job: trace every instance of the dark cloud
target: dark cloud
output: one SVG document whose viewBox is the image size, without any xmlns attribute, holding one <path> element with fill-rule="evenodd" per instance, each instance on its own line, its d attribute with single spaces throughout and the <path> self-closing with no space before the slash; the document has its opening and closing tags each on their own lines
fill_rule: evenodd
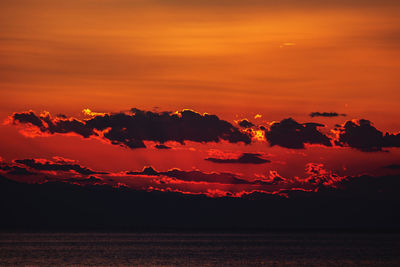
<svg viewBox="0 0 400 267">
<path fill-rule="evenodd" d="M 68 133 L 75 133 L 87 138 L 92 135 L 96 135 L 92 128 L 86 126 L 85 122 L 73 118 L 67 119 L 60 117 L 55 118 L 57 119 L 52 119 L 48 113 L 37 115 L 31 111 L 32 112 L 17 113 L 13 113 L 12 118 L 14 123 L 30 124 L 37 127 L 41 132 L 46 133 L 52 134 L 59 133 L 63 134 Z"/>
<path fill-rule="evenodd" d="M 87 178 L 78 178 L 68 179 L 67 182 L 83 184 L 93 184 L 102 183 L 103 181 L 103 180 L 94 176 L 91 176 Z"/>
<path fill-rule="evenodd" d="M 214 163 L 230 163 L 249 164 L 261 164 L 270 162 L 270 160 L 265 159 L 261 157 L 263 155 L 256 153 L 243 153 L 242 155 L 237 158 L 233 159 L 229 159 L 213 158 L 207 158 L 204 160 L 210 161 Z"/>
<path fill-rule="evenodd" d="M 254 182 L 241 179 L 230 173 L 205 173 L 197 170 L 191 171 L 185 171 L 178 169 L 173 169 L 163 172 L 157 172 L 154 168 L 150 167 L 146 167 L 140 172 L 127 172 L 128 175 L 139 175 L 160 176 L 164 176 L 188 182 L 205 182 L 209 183 L 230 184 L 259 184 L 259 180 Z"/>
<path fill-rule="evenodd" d="M 270 144 L 272 146 L 276 145 L 287 148 L 300 149 L 304 148 L 304 144 L 320 144 L 326 146 L 331 146 L 330 139 L 324 134 L 317 130 L 317 127 L 323 127 L 324 125 L 316 123 L 305 123 L 301 124 L 290 118 L 281 121 L 273 123 L 268 130 L 265 130 L 266 139 Z"/>
<path fill-rule="evenodd" d="M 100 172 L 94 171 L 88 168 L 80 166 L 81 165 L 76 164 L 56 163 L 48 161 L 41 161 L 34 159 L 25 159 L 21 160 L 16 160 L 13 162 L 24 165 L 35 170 L 43 171 L 74 171 L 78 173 L 83 175 L 102 174 L 108 174 L 105 172 Z"/>
<path fill-rule="evenodd" d="M 41 181 L 62 181 L 76 183 L 93 183 L 103 181 L 101 177 L 93 176 L 97 174 L 102 175 L 112 175 L 107 177 L 118 177 L 122 179 L 128 178 L 124 174 L 118 173 L 111 173 L 96 171 L 79 165 L 61 161 L 54 162 L 43 159 L 23 159 L 21 160 L 15 160 L 11 163 L 0 163 L 0 169 L 4 175 L 14 175 L 21 176 L 35 175 L 34 181 L 39 177 Z M 272 182 L 259 180 L 251 181 L 239 178 L 237 175 L 230 173 L 220 173 L 214 172 L 208 173 L 197 170 L 189 171 L 184 171 L 176 168 L 165 171 L 158 171 L 150 166 L 144 168 L 142 171 L 126 172 L 126 175 L 145 176 L 157 176 L 161 178 L 156 182 L 165 183 L 174 183 L 174 180 L 186 182 L 197 182 L 232 185 L 268 185 Z M 78 175 L 69 173 L 71 171 L 75 171 Z M 151 185 L 155 181 L 146 181 Z M 45 171 L 54 171 L 54 173 L 48 173 Z M 109 181 L 115 181 L 115 179 L 110 178 Z M 165 178 L 173 179 L 172 180 L 164 179 Z"/>
<path fill-rule="evenodd" d="M 20 175 L 24 176 L 29 175 L 34 175 L 35 173 L 30 171 L 23 167 L 13 165 L 9 165 L 4 164 L 0 165 L 0 170 L 2 170 L 6 172 L 7 174 L 16 175 Z"/>
<path fill-rule="evenodd" d="M 150 166 L 143 168 L 143 171 L 139 172 L 127 172 L 127 174 L 132 175 L 142 175 L 157 176 L 161 174 L 152 167 Z"/>
<path fill-rule="evenodd" d="M 161 172 L 160 174 L 170 177 L 176 178 L 180 180 L 186 181 L 199 182 L 215 183 L 226 184 L 251 184 L 251 182 L 241 179 L 237 178 L 234 174 L 228 173 L 204 173 L 200 171 L 184 171 L 177 169 L 173 169 L 166 172 Z"/>
<path fill-rule="evenodd" d="M 384 137 L 383 135 L 384 143 L 384 147 L 400 147 L 400 133 L 396 134 L 389 133 L 385 133 Z"/>
<path fill-rule="evenodd" d="M 396 147 L 400 147 L 400 134 L 394 134 L 388 133 L 384 134 L 380 131 L 375 128 L 369 120 L 361 119 L 357 121 L 348 121 L 343 125 L 337 129 L 338 131 L 338 139 L 335 143 L 340 146 L 348 146 L 365 152 L 382 151 L 382 148 Z"/>
<path fill-rule="evenodd" d="M 111 127 L 111 130 L 105 134 L 105 137 L 113 141 L 124 143 L 127 141 L 138 140 L 156 141 L 161 143 L 169 141 L 176 141 L 182 143 L 186 141 L 203 142 L 218 142 L 222 139 L 232 143 L 243 142 L 248 144 L 252 141 L 247 134 L 241 132 L 227 121 L 221 120 L 215 115 L 204 114 L 202 115 L 190 110 L 184 110 L 177 114 L 168 112 L 156 113 L 149 111 L 144 111 L 136 109 L 132 109 L 132 115 L 122 113 L 110 115 L 98 116 L 86 122 L 88 126 L 98 130 L 102 130 Z"/>
<path fill-rule="evenodd" d="M 137 109 L 132 109 L 130 113 L 121 113 L 98 115 L 86 120 L 79 120 L 72 118 L 67 119 L 63 118 L 52 119 L 49 114 L 41 115 L 38 116 L 32 112 L 18 113 L 13 114 L 12 119 L 14 123 L 30 124 L 37 127 L 41 132 L 53 134 L 56 133 L 76 133 L 84 137 L 99 135 L 95 131 L 103 131 L 103 136 L 114 144 L 125 146 L 131 148 L 145 148 L 144 141 L 153 141 L 161 143 L 169 141 L 175 141 L 184 144 L 185 141 L 204 142 L 217 142 L 224 140 L 233 143 L 241 142 L 248 144 L 252 141 L 249 134 L 242 132 L 230 123 L 220 119 L 216 115 L 203 114 L 203 115 L 190 110 L 184 110 L 178 113 L 164 112 L 159 113 L 148 111 L 144 111 Z"/>
<path fill-rule="evenodd" d="M 255 125 L 246 119 L 244 119 L 240 121 L 239 120 L 238 125 L 244 128 L 250 128 L 254 126 L 255 126 Z"/>
<path fill-rule="evenodd" d="M 41 132 L 49 134 L 60 134 L 75 133 L 85 138 L 96 136 L 108 140 L 113 144 L 133 148 L 146 148 L 144 141 L 153 141 L 158 143 L 154 148 L 161 149 L 168 149 L 164 142 L 173 141 L 183 144 L 187 141 L 204 143 L 209 142 L 219 142 L 223 140 L 233 143 L 241 142 L 247 144 L 251 144 L 251 139 L 254 134 L 253 130 L 240 130 L 229 122 L 219 119 L 216 115 L 202 114 L 189 110 L 174 113 L 168 112 L 155 112 L 132 109 L 129 113 L 97 114 L 85 120 L 60 117 L 52 118 L 49 113 L 37 115 L 33 112 L 14 113 L 11 118 L 14 124 L 27 124 L 36 128 Z M 334 141 L 317 129 L 325 125 L 314 123 L 299 123 L 290 118 L 274 123 L 268 128 L 260 126 L 260 130 L 264 130 L 266 139 L 271 146 L 277 145 L 285 148 L 300 149 L 304 148 L 306 144 L 318 144 L 326 146 L 332 146 L 332 141 L 339 146 L 346 146 L 358 149 L 362 151 L 380 151 L 384 148 L 395 147 L 400 147 L 400 134 L 383 133 L 375 128 L 370 121 L 363 119 L 356 121 L 348 121 L 343 125 L 336 125 L 337 137 Z M 238 123 L 242 127 L 254 127 L 253 123 L 243 120 Z M 317 113 L 323 116 L 334 116 L 338 113 Z"/>
<path fill-rule="evenodd" d="M 13 122 L 25 123 L 29 123 L 41 129 L 41 130 L 46 128 L 45 127 L 41 118 L 34 113 L 34 112 L 30 111 L 31 112 L 18 113 L 14 113 L 12 116 Z"/>
<path fill-rule="evenodd" d="M 313 112 L 308 115 L 311 117 L 331 117 L 346 116 L 346 114 L 340 114 L 336 112 Z"/>
</svg>

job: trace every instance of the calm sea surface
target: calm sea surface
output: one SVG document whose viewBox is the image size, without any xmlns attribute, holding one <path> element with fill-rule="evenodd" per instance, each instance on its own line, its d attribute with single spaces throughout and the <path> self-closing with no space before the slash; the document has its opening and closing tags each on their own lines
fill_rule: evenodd
<svg viewBox="0 0 400 267">
<path fill-rule="evenodd" d="M 36 234 L 28 233 L 0 233 L 0 266 L 173 266 L 400 266 L 400 234 L 362 234 L 306 233 L 220 234 L 151 234 L 57 233 Z"/>
</svg>

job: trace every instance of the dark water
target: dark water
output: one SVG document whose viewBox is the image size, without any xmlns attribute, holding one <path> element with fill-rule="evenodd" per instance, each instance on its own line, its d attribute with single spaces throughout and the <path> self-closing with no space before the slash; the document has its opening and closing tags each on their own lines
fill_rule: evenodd
<svg viewBox="0 0 400 267">
<path fill-rule="evenodd" d="M 360 234 L 308 233 L 218 234 L 134 234 L 72 233 L 20 234 L 0 233 L 0 266 L 133 266 L 400 266 L 400 234 Z"/>
</svg>

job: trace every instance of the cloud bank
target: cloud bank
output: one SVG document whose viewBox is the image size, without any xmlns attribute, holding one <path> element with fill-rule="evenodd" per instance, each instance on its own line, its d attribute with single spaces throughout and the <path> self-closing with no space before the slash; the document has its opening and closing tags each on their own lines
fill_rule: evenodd
<svg viewBox="0 0 400 267">
<path fill-rule="evenodd" d="M 320 131 L 323 124 L 310 122 L 300 123 L 291 118 L 284 119 L 279 122 L 274 122 L 267 126 L 257 126 L 245 119 L 238 122 L 239 128 L 215 115 L 201 114 L 191 110 L 183 110 L 179 112 L 161 112 L 145 111 L 134 108 L 128 112 L 110 113 L 99 113 L 93 112 L 85 113 L 89 118 L 81 119 L 59 115 L 53 118 L 48 112 L 37 114 L 32 111 L 11 114 L 9 121 L 13 124 L 23 126 L 22 131 L 29 136 L 63 134 L 75 134 L 87 138 L 94 137 L 103 139 L 112 144 L 134 149 L 147 147 L 143 141 L 152 141 L 156 143 L 154 147 L 158 149 L 170 149 L 165 143 L 171 141 L 177 142 L 183 145 L 188 141 L 203 143 L 226 141 L 233 144 L 238 143 L 250 144 L 255 141 L 267 141 L 270 146 L 278 146 L 290 149 L 304 149 L 306 145 L 321 145 L 327 147 L 335 146 L 353 148 L 365 152 L 381 151 L 385 148 L 400 147 L 400 133 L 384 133 L 375 128 L 371 122 L 365 119 L 355 120 L 350 120 L 332 130 L 324 132 Z M 255 159 L 255 155 L 248 154 L 236 160 L 220 160 L 216 158 L 206 159 L 212 162 L 219 163 L 265 163 L 262 159 Z M 314 112 L 311 116 L 321 116 L 326 117 L 343 116 L 344 114 L 320 112 Z"/>
<path fill-rule="evenodd" d="M 201 143 L 227 141 L 231 143 L 237 143 L 241 142 L 247 144 L 251 143 L 251 137 L 246 133 L 242 132 L 230 123 L 226 121 L 219 119 L 216 115 L 202 114 L 189 110 L 174 113 L 168 112 L 163 112 L 159 113 L 150 111 L 144 111 L 134 108 L 128 113 L 120 113 L 95 115 L 88 119 L 80 120 L 72 118 L 57 117 L 53 119 L 49 113 L 37 115 L 33 112 L 14 113 L 11 117 L 11 121 L 15 124 L 25 124 L 34 127 L 42 133 L 47 134 L 59 134 L 74 133 L 86 138 L 93 136 L 99 136 L 109 141 L 113 144 L 124 146 L 132 149 L 146 147 L 143 141 L 152 141 L 162 143 L 169 141 L 175 141 L 182 144 L 186 141 L 200 142 Z M 162 145 L 157 148 L 165 148 Z"/>
<path fill-rule="evenodd" d="M 342 125 L 337 129 L 338 138 L 335 143 L 340 146 L 346 147 L 351 147 L 365 152 L 382 151 L 383 148 L 400 147 L 400 134 L 385 133 L 385 134 L 375 128 L 369 120 L 362 119 L 358 120 L 348 121 Z"/>
<path fill-rule="evenodd" d="M 231 163 L 236 164 L 234 163 L 243 164 L 261 164 L 270 162 L 270 160 L 264 159 L 261 154 L 257 153 L 244 153 L 237 158 L 218 158 L 212 157 L 204 159 L 206 160 L 215 163 Z"/>
</svg>

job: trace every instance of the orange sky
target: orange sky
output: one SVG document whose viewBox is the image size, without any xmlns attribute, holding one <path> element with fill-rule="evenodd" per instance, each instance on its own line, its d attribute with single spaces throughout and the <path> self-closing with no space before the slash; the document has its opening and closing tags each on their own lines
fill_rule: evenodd
<svg viewBox="0 0 400 267">
<path fill-rule="evenodd" d="M 331 1 L 323 6 L 317 6 L 311 1 L 283 1 L 282 6 L 275 6 L 266 1 L 251 1 L 247 4 L 236 1 L 222 1 L 219 5 L 209 1 L 67 1 L 6 1 L 1 1 L 0 42 L 0 82 L 2 112 L 27 108 L 45 108 L 73 112 L 87 106 L 93 109 L 118 110 L 135 106 L 146 108 L 157 106 L 166 109 L 194 108 L 209 112 L 220 113 L 259 112 L 272 114 L 274 120 L 291 113 L 287 107 L 294 106 L 299 115 L 318 109 L 342 110 L 355 115 L 383 117 L 393 113 L 400 98 L 398 91 L 400 62 L 399 45 L 400 22 L 398 17 L 399 5 L 394 1 L 365 1 L 349 6 L 343 1 Z"/>
<path fill-rule="evenodd" d="M 230 122 L 245 117 L 252 119 L 257 113 L 262 115 L 258 123 L 266 123 L 292 117 L 301 122 L 314 121 L 325 123 L 329 128 L 348 119 L 363 118 L 370 119 L 379 130 L 398 132 L 400 128 L 398 104 L 400 100 L 400 5 L 398 1 L 359 0 L 355 1 L 333 0 L 323 2 L 314 0 L 259 1 L 255 0 L 245 1 L 113 0 L 54 1 L 50 0 L 1 0 L 0 5 L 0 116 L 3 121 L 11 113 L 32 110 L 39 112 L 46 110 L 54 114 L 62 113 L 71 116 L 81 116 L 81 110 L 87 108 L 101 112 L 119 112 L 135 107 L 147 110 L 172 111 L 187 108 L 216 115 Z M 93 155 L 113 155 L 114 161 L 105 169 L 140 169 L 144 165 L 155 164 L 168 169 L 176 163 L 186 169 L 194 167 L 210 170 L 216 167 L 202 160 L 209 149 L 236 151 L 249 150 L 271 153 L 264 143 L 244 148 L 234 145 L 200 145 L 202 153 L 196 154 L 182 162 L 182 155 L 175 151 L 133 151 L 72 137 L 53 136 L 49 138 L 25 139 L 13 127 L 1 125 L 0 156 L 9 160 L 19 157 L 48 157 L 60 155 L 76 159 L 90 166 L 99 167 L 107 163 Z M 367 156 L 361 152 L 349 152 L 356 166 L 369 159 L 385 161 L 398 155 L 397 149 L 390 155 Z M 335 111 L 349 116 L 331 119 L 309 118 L 308 114 L 314 111 Z M 282 156 L 286 162 L 286 150 L 272 149 L 274 157 Z M 335 160 L 327 160 L 337 167 L 341 164 L 335 151 Z M 83 153 L 75 147 L 83 147 L 97 152 Z M 175 153 L 175 160 L 160 164 Z M 234 167 L 233 171 L 240 171 L 247 174 L 251 171 Z M 304 162 L 297 157 L 300 168 L 304 169 Z M 314 154 L 313 148 L 306 153 Z"/>
</svg>

